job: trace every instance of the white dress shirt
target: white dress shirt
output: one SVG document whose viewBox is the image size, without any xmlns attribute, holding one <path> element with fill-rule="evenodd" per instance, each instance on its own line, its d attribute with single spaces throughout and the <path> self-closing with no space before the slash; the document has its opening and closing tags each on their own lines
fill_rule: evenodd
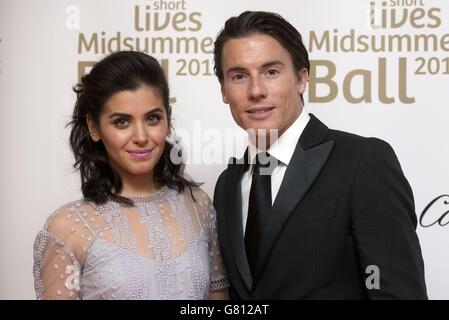
<svg viewBox="0 0 449 320">
<path fill-rule="evenodd" d="M 310 118 L 309 114 L 303 110 L 299 116 L 294 122 L 270 147 L 267 151 L 272 156 L 278 160 L 278 165 L 273 171 L 271 177 L 271 183 L 272 205 L 275 200 L 284 176 L 299 139 Z M 260 152 L 254 144 L 250 143 L 249 142 L 248 149 L 251 166 L 243 175 L 241 181 L 242 205 L 242 220 L 244 228 L 243 232 L 245 232 L 248 213 L 249 197 L 252 180 L 252 166 L 254 165 L 256 155 Z"/>
</svg>

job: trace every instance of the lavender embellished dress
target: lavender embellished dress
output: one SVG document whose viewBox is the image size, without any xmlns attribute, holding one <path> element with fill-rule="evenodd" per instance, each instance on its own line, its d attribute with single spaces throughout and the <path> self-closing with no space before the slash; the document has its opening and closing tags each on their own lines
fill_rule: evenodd
<svg viewBox="0 0 449 320">
<path fill-rule="evenodd" d="M 100 206 L 82 199 L 65 205 L 50 216 L 43 229 L 38 233 L 34 247 L 34 280 L 37 299 L 208 299 L 210 292 L 216 290 L 228 287 L 228 282 L 219 251 L 216 229 L 216 213 L 208 196 L 199 188 L 193 189 L 193 195 L 187 190 L 181 194 L 166 186 L 156 193 L 145 197 L 130 197 L 134 202 L 134 206 L 121 205 L 111 200 Z"/>
</svg>

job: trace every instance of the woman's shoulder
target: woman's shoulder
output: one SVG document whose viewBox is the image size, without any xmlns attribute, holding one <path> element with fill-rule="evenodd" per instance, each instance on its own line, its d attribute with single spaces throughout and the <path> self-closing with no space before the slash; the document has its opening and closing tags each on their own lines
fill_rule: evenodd
<svg viewBox="0 0 449 320">
<path fill-rule="evenodd" d="M 50 214 L 46 220 L 43 230 L 51 233 L 60 237 L 67 234 L 72 230 L 75 224 L 82 222 L 83 218 L 89 218 L 90 216 L 98 214 L 97 206 L 93 203 L 84 199 L 80 199 L 73 201 L 69 202 L 59 207 Z"/>
<path fill-rule="evenodd" d="M 204 190 L 199 187 L 193 187 L 195 188 L 191 188 L 192 194 L 192 199 L 194 204 L 197 209 L 198 213 L 202 219 L 203 220 L 213 220 L 215 215 L 215 210 L 212 202 L 209 196 Z"/>
<path fill-rule="evenodd" d="M 49 243 L 63 248 L 68 252 L 73 252 L 79 261 L 83 261 L 84 252 L 96 237 L 92 230 L 94 225 L 100 225 L 100 221 L 101 217 L 96 205 L 92 202 L 82 199 L 67 203 L 61 206 L 49 215 L 43 228 L 39 231 L 35 241 L 35 251 L 42 251 Z"/>
<path fill-rule="evenodd" d="M 212 202 L 209 196 L 202 188 L 198 187 L 193 187 L 191 188 L 193 199 L 197 202 L 201 202 L 207 204 L 212 204 Z"/>
</svg>

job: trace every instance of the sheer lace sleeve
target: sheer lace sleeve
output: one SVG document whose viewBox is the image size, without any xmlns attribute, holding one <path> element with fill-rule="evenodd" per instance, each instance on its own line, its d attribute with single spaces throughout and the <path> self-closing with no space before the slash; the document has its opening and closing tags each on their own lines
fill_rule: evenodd
<svg viewBox="0 0 449 320">
<path fill-rule="evenodd" d="M 202 227 L 206 233 L 208 238 L 210 262 L 211 278 L 210 291 L 213 291 L 229 287 L 227 276 L 225 271 L 220 252 L 216 228 L 216 211 L 210 199 L 206 193 L 199 188 L 195 188 L 193 191 L 194 202 Z"/>
<path fill-rule="evenodd" d="M 81 270 L 80 260 L 82 261 L 86 248 L 87 242 L 87 238 L 92 239 L 85 227 L 81 225 L 80 221 L 77 217 L 77 213 L 74 204 L 62 208 L 50 216 L 47 221 L 44 228 L 38 233 L 34 245 L 34 262 L 33 269 L 34 281 L 37 299 L 81 299 L 80 293 L 79 278 Z"/>
</svg>

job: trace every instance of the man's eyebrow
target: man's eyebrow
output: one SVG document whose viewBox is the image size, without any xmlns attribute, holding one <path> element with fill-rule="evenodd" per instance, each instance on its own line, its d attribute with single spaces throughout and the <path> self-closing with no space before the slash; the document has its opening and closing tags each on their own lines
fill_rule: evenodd
<svg viewBox="0 0 449 320">
<path fill-rule="evenodd" d="M 262 65 L 262 68 L 265 69 L 272 66 L 277 65 L 285 66 L 285 65 L 282 61 L 276 60 L 271 61 L 267 62 Z"/>
<path fill-rule="evenodd" d="M 275 65 L 277 65 L 286 66 L 284 65 L 286 64 L 281 61 L 277 60 L 273 60 L 265 63 L 261 66 L 261 69 L 265 69 Z M 239 66 L 234 66 L 236 67 L 232 67 L 227 70 L 226 69 L 226 73 L 237 72 L 243 72 L 247 70 L 246 68 Z"/>
<path fill-rule="evenodd" d="M 247 70 L 246 68 L 238 66 L 234 66 L 236 67 L 232 67 L 227 70 L 226 69 L 226 73 L 237 72 L 243 72 Z"/>
</svg>

